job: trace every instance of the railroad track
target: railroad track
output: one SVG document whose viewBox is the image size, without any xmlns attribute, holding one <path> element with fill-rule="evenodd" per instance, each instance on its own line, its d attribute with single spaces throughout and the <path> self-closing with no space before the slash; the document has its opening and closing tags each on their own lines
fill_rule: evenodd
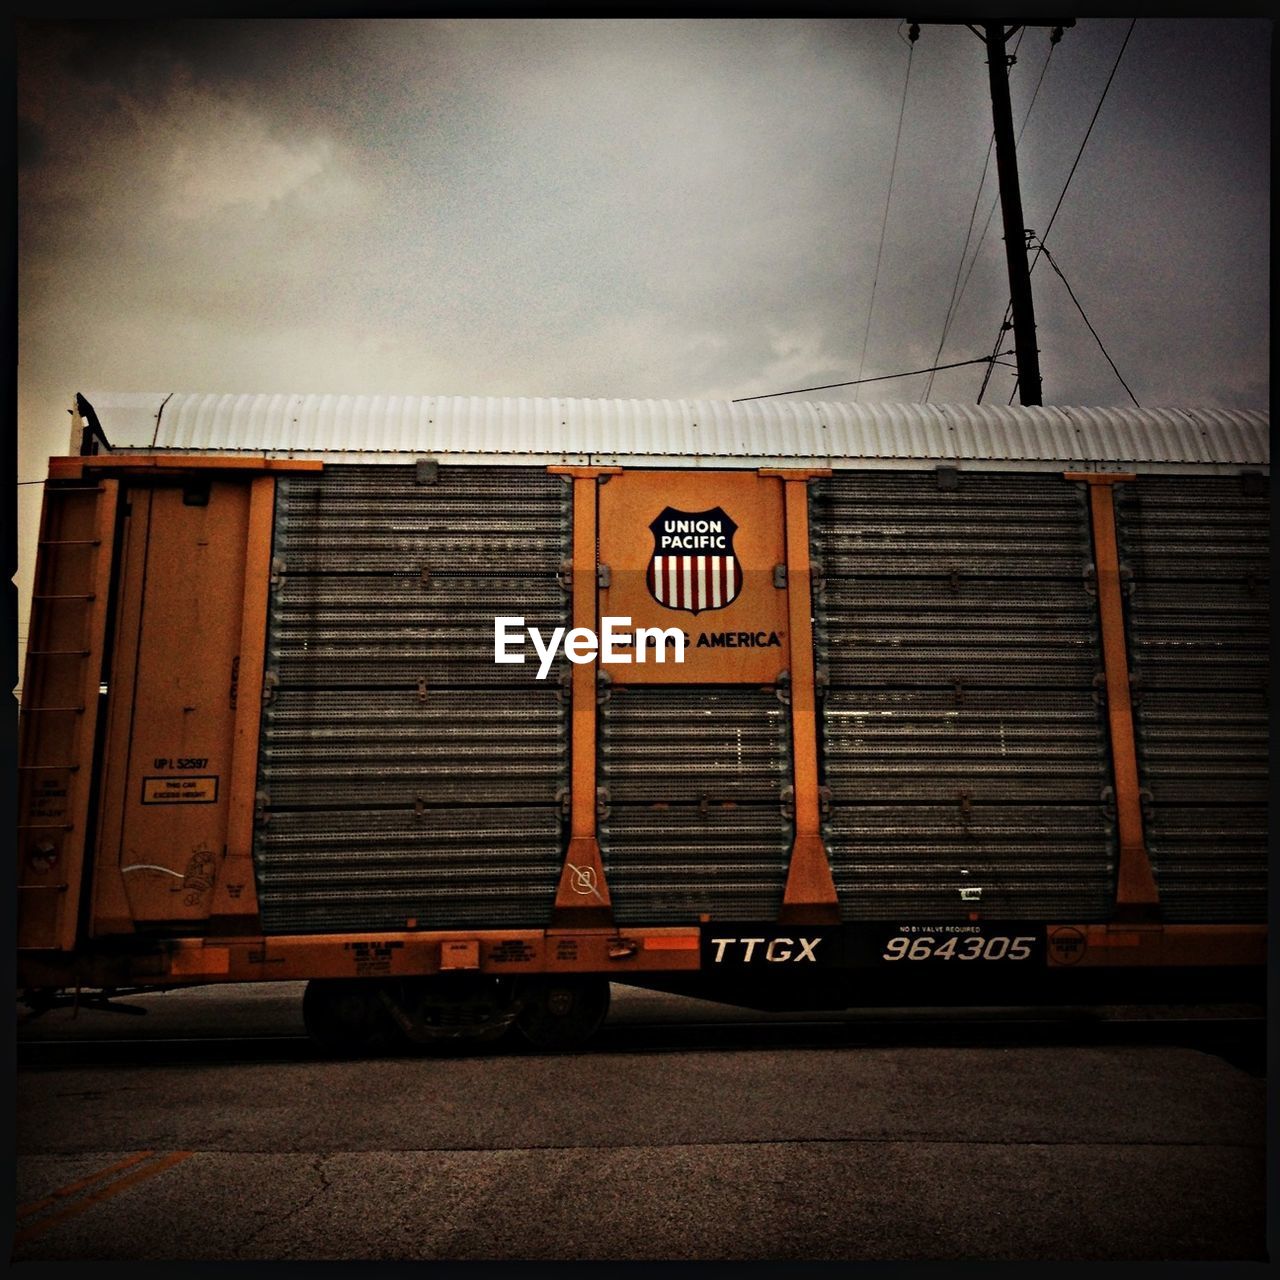
<svg viewBox="0 0 1280 1280">
<path fill-rule="evenodd" d="M 900 1017 L 708 1020 L 623 1020 L 605 1025 L 583 1052 L 601 1054 L 762 1050 L 1021 1047 L 1068 1046 L 1170 1046 L 1213 1053 L 1256 1075 L 1265 1075 L 1266 1023 L 1264 1017 L 1106 1018 L 1075 1012 L 1064 1016 Z M 26 1037 L 17 1043 L 17 1063 L 24 1068 L 80 1067 L 94 1065 L 156 1066 L 189 1063 L 321 1062 L 327 1056 L 302 1034 L 236 1036 L 221 1035 L 67 1039 Z M 533 1053 L 530 1049 L 504 1043 L 471 1049 L 476 1054 Z"/>
</svg>

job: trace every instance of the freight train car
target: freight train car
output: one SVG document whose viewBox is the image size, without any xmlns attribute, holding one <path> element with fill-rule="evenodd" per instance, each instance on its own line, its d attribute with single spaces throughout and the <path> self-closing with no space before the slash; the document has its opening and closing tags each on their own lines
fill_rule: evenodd
<svg viewBox="0 0 1280 1280">
<path fill-rule="evenodd" d="M 1269 416 L 1255 412 L 853 404 L 108 394 L 76 397 L 71 457 L 52 459 L 45 494 L 20 720 L 19 985 L 29 1005 L 185 984 L 306 979 L 307 1027 L 330 1045 L 497 1037 L 513 1026 L 539 1047 L 579 1045 L 605 1018 L 610 981 L 775 1008 L 1235 996 L 1259 991 L 1265 951 L 1268 726 Z"/>
</svg>

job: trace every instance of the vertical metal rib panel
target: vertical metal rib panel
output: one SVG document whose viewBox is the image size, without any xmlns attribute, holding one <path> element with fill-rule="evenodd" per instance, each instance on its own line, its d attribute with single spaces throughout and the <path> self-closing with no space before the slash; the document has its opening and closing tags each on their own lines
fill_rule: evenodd
<svg viewBox="0 0 1280 1280">
<path fill-rule="evenodd" d="M 618 923 L 696 923 L 703 913 L 714 920 L 773 920 L 780 906 L 793 829 L 781 808 L 789 782 L 788 709 L 771 690 L 747 688 L 649 687 L 614 689 L 602 708 L 600 742 L 602 778 L 609 802 L 599 825 L 599 838 Z"/>
<path fill-rule="evenodd" d="M 568 783 L 568 719 L 557 676 L 537 682 L 535 665 L 494 665 L 492 635 L 495 615 L 521 615 L 542 629 L 568 624 L 568 597 L 559 577 L 570 546 L 568 486 L 542 469 L 443 467 L 420 482 L 414 466 L 336 467 L 279 481 L 268 648 L 269 698 L 264 709 L 260 775 L 265 817 L 254 846 L 264 928 L 269 933 L 429 928 L 544 925 L 550 914 L 563 851 L 561 805 Z"/>
<path fill-rule="evenodd" d="M 1102 666 L 1095 599 L 1087 573 L 1092 559 L 1086 499 L 1081 488 L 1052 475 L 883 473 L 843 473 L 815 485 L 812 515 L 817 645 L 828 688 L 822 702 L 822 764 L 832 803 L 824 831 L 845 919 L 964 919 L 974 910 L 986 917 L 1104 919 L 1111 901 L 1115 861 L 1114 820 L 1107 808 L 1109 773 L 1104 717 L 1094 685 Z"/>
<path fill-rule="evenodd" d="M 1140 772 L 1147 799 L 1146 840 L 1156 875 L 1164 918 L 1172 921 L 1254 922 L 1266 919 L 1268 763 L 1269 587 L 1269 503 L 1264 480 L 1236 477 L 1143 477 L 1119 490 L 1117 505 L 1121 552 L 1131 585 L 1126 603 Z"/>
</svg>

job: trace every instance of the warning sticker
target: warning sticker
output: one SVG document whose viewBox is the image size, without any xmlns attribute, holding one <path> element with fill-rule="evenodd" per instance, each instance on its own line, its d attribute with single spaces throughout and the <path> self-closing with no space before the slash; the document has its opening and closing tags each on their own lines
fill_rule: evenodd
<svg viewBox="0 0 1280 1280">
<path fill-rule="evenodd" d="M 145 805 L 162 804 L 203 804 L 216 803 L 218 798 L 219 777 L 215 775 L 202 776 L 144 777 L 141 802 Z"/>
</svg>

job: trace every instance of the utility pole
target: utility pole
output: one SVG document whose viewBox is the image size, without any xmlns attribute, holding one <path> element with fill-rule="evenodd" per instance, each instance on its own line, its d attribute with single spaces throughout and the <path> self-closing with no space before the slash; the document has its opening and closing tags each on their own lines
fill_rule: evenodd
<svg viewBox="0 0 1280 1280">
<path fill-rule="evenodd" d="M 1006 52 L 1007 35 L 1003 23 L 998 21 L 983 24 L 987 53 L 1000 198 L 1013 320 L 1020 401 L 1024 405 L 1039 405 L 1043 403 L 1033 303 L 1027 254 L 1008 78 L 1009 56 Z"/>
<path fill-rule="evenodd" d="M 1033 302 L 1027 258 L 1027 238 L 1024 226 L 1007 71 L 1013 60 L 1006 50 L 1008 39 L 1023 26 L 1052 27 L 1051 41 L 1056 44 L 1064 28 L 1074 25 L 1075 18 L 1064 18 L 1028 23 L 992 18 L 969 21 L 935 22 L 928 25 L 964 25 L 982 40 L 987 50 L 998 175 L 1015 344 L 1020 402 L 1024 405 L 1043 404 Z"/>
</svg>

